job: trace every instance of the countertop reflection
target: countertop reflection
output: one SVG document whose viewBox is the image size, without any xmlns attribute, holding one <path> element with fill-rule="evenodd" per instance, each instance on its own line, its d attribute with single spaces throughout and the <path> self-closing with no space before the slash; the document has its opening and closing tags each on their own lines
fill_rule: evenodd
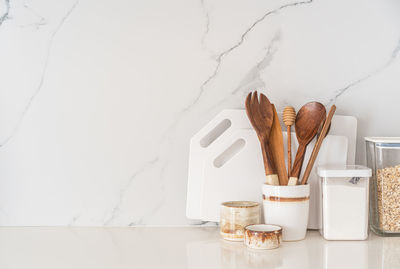
<svg viewBox="0 0 400 269">
<path fill-rule="evenodd" d="M 305 268 L 342 269 L 350 268 L 355 269 L 362 268 L 377 269 L 400 268 L 400 238 L 387 238 L 379 237 L 371 233 L 369 239 L 365 241 L 326 241 L 315 231 L 309 231 L 305 240 L 296 242 L 284 242 L 279 249 L 260 251 L 248 249 L 243 244 L 226 241 L 220 238 L 218 227 L 154 227 L 120 228 L 42 228 L 22 227 L 20 228 L 0 228 L 0 268 L 38 268 L 43 269 L 52 268 L 94 268 L 98 269 L 103 268 L 172 268 L 203 269 L 224 268 L 235 269 L 258 268 L 268 269 L 276 268 L 299 269 Z"/>
<path fill-rule="evenodd" d="M 283 242 L 282 246 L 278 249 L 264 251 L 249 249 L 240 243 L 231 242 L 216 238 L 215 239 L 195 242 L 191 242 L 187 244 L 188 254 L 188 268 L 217 268 L 242 269 L 246 268 L 281 269 L 309 269 L 314 268 L 333 269 L 362 268 L 377 269 L 400 268 L 400 238 L 387 238 L 379 237 L 372 233 L 370 233 L 369 239 L 365 241 L 330 241 L 324 240 L 317 231 L 309 231 L 305 240 L 294 242 Z"/>
</svg>

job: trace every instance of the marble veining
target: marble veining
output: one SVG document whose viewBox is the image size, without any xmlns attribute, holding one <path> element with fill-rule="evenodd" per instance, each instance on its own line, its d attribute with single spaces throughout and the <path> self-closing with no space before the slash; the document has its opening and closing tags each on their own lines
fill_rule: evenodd
<svg viewBox="0 0 400 269">
<path fill-rule="evenodd" d="M 145 170 L 147 169 L 151 169 L 155 163 L 156 163 L 160 160 L 157 158 L 153 160 L 151 160 L 148 162 L 132 175 L 126 185 L 121 188 L 119 193 L 117 202 L 112 211 L 109 218 L 104 222 L 106 226 L 107 225 L 111 224 L 114 220 L 119 212 L 121 204 L 124 198 L 124 196 L 134 180 L 139 175 Z M 136 224 L 142 224 L 140 218 L 139 220 L 135 221 L 129 223 L 129 226 L 132 226 Z"/>
<path fill-rule="evenodd" d="M 381 122 L 388 115 L 399 112 L 395 101 L 398 96 L 400 36 L 400 5 L 394 0 L 346 1 L 336 0 L 304 1 L 282 0 L 272 2 L 257 0 L 252 2 L 199 0 L 183 1 L 118 1 L 111 5 L 108 1 L 78 0 L 49 1 L 4 0 L 0 5 L 0 56 L 3 60 L 0 71 L 4 75 L 0 98 L 0 225 L 136 226 L 141 225 L 212 225 L 216 224 L 186 220 L 185 207 L 188 148 L 190 137 L 223 108 L 243 108 L 243 101 L 249 90 L 258 89 L 266 93 L 279 109 L 290 103 L 297 108 L 307 101 L 316 100 L 328 105 L 336 103 L 339 114 L 355 115 L 360 121 L 357 161 L 364 162 L 362 137 L 366 135 L 397 135 L 400 129 Z M 373 98 L 377 113 L 371 115 L 370 106 L 364 105 Z"/>
<path fill-rule="evenodd" d="M 4 21 L 8 19 L 9 17 L 10 8 L 10 4 L 9 0 L 4 0 L 4 5 L 5 9 L 4 13 L 0 16 L 0 27 L 4 22 Z"/>
<path fill-rule="evenodd" d="M 326 103 L 326 105 L 330 105 L 335 104 L 338 98 L 348 90 L 354 86 L 381 72 L 390 66 L 396 60 L 398 55 L 400 51 L 400 38 L 399 41 L 393 51 L 389 59 L 383 65 L 378 67 L 372 72 L 354 81 L 342 88 L 335 91 L 332 98 L 330 98 L 328 103 Z"/>
<path fill-rule="evenodd" d="M 46 51 L 45 58 L 39 82 L 36 88 L 28 99 L 18 118 L 15 122 L 10 132 L 5 136 L 0 144 L 0 148 L 6 145 L 10 139 L 14 136 L 18 129 L 36 96 L 38 95 L 43 85 L 45 77 L 52 46 L 53 41 L 57 33 L 69 16 L 73 11 L 77 5 L 79 1 L 76 1 L 72 6 L 67 12 L 64 17 L 62 17 L 55 29 L 50 35 Z M 6 20 L 12 20 L 12 17 L 10 17 L 11 7 L 10 0 L 4 0 L 6 9 L 5 13 L 0 17 L 0 28 Z M 39 21 L 32 24 L 37 28 L 40 26 L 45 24 L 45 19 L 39 15 Z M 30 9 L 30 6 L 26 3 L 22 6 L 26 9 Z"/>
<path fill-rule="evenodd" d="M 271 11 L 266 12 L 262 17 L 258 19 L 248 28 L 242 33 L 239 40 L 235 44 L 218 54 L 215 58 L 216 64 L 213 72 L 202 84 L 200 88 L 200 92 L 194 100 L 188 107 L 195 105 L 200 98 L 205 90 L 205 88 L 217 75 L 222 63 L 223 58 L 230 54 L 233 51 L 241 45 L 242 45 L 246 37 L 252 30 L 255 27 L 269 16 L 276 13 L 281 11 L 287 8 L 305 4 L 309 4 L 312 3 L 312 0 L 308 1 L 304 1 L 287 4 L 281 6 Z M 206 36 L 210 28 L 209 23 L 209 17 L 207 12 L 206 14 L 206 28 L 205 34 Z M 202 2 L 204 7 L 203 0 Z M 184 109 L 187 110 L 188 108 Z"/>
</svg>

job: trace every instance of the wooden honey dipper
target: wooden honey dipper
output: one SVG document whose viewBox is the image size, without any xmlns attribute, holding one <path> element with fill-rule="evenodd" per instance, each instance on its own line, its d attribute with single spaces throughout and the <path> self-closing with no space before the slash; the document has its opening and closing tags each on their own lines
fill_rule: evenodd
<svg viewBox="0 0 400 269">
<path fill-rule="evenodd" d="M 288 106 L 284 108 L 283 115 L 283 121 L 284 123 L 287 127 L 287 137 L 288 143 L 287 141 L 288 153 L 288 175 L 290 178 L 291 172 L 291 167 L 292 163 L 291 158 L 291 126 L 295 123 L 296 117 L 296 113 L 295 109 L 291 106 Z"/>
</svg>

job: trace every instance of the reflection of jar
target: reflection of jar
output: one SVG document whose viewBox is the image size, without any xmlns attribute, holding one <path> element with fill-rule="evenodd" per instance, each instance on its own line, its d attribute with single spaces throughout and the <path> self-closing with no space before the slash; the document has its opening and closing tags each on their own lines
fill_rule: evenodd
<svg viewBox="0 0 400 269">
<path fill-rule="evenodd" d="M 260 207 L 259 203 L 255 202 L 247 201 L 232 201 L 230 202 L 226 202 L 221 204 L 220 221 L 220 232 L 223 238 L 228 240 L 237 241 L 243 241 L 244 235 L 244 227 L 251 224 L 260 224 Z"/>
<path fill-rule="evenodd" d="M 215 268 L 228 269 L 238 269 L 245 268 L 244 259 L 243 260 L 244 254 L 243 256 L 244 249 L 243 245 L 236 242 L 233 242 L 225 240 L 221 240 L 220 242 L 221 254 L 221 266 L 219 267 L 216 266 Z M 209 267 L 203 267 L 206 268 L 211 268 Z"/>
<path fill-rule="evenodd" d="M 389 268 L 399 268 L 400 264 L 400 257 L 399 255 L 400 251 L 400 247 L 398 243 L 398 241 L 390 240 L 390 238 L 385 238 L 383 239 L 382 258 L 383 260 L 381 264 L 382 264 L 384 269 Z"/>
<path fill-rule="evenodd" d="M 281 268 L 282 266 L 283 261 L 281 252 L 262 251 L 255 249 L 246 248 L 244 252 L 244 256 L 246 267 L 244 268 L 258 268 L 262 269 L 271 268 Z"/>
<path fill-rule="evenodd" d="M 374 268 L 385 269 L 400 268 L 400 249 L 399 240 L 388 237 L 384 237 L 382 238 L 373 238 L 373 244 L 368 244 L 368 259 L 367 257 L 368 266 L 364 268 Z M 355 268 L 363 268 L 357 265 Z"/>
</svg>

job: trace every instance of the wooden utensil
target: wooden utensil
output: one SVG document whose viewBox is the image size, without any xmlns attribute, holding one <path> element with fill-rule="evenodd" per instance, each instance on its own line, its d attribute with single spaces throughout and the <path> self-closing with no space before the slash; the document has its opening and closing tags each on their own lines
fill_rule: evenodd
<svg viewBox="0 0 400 269">
<path fill-rule="evenodd" d="M 283 121 L 286 126 L 287 126 L 287 140 L 288 160 L 288 165 L 287 163 L 288 168 L 287 173 L 290 178 L 291 174 L 291 167 L 292 163 L 291 158 L 291 127 L 294 123 L 296 118 L 296 113 L 294 108 L 290 106 L 286 106 L 283 112 Z"/>
<path fill-rule="evenodd" d="M 317 141 L 320 136 L 322 132 L 322 131 L 325 121 L 321 124 L 321 127 L 320 127 L 316 137 L 317 137 Z M 327 131 L 325 135 L 325 137 L 328 135 L 331 127 L 331 123 L 328 127 Z"/>
<path fill-rule="evenodd" d="M 269 146 L 271 150 L 272 155 L 278 176 L 280 185 L 288 185 L 288 177 L 286 169 L 284 147 L 282 131 L 278 115 L 275 106 L 272 104 L 274 114 L 272 127 L 269 140 Z"/>
<path fill-rule="evenodd" d="M 266 177 L 267 178 L 266 183 L 272 185 L 279 185 L 279 181 L 278 178 L 268 143 L 273 122 L 274 115 L 272 106 L 268 99 L 265 95 L 261 94 L 260 97 L 260 103 L 258 100 L 258 94 L 256 90 L 253 94 L 251 93 L 247 96 L 245 104 L 246 108 L 246 112 L 249 119 L 258 136 L 261 146 L 262 153 Z"/>
<path fill-rule="evenodd" d="M 297 185 L 298 178 L 300 174 L 303 162 L 306 149 L 307 146 L 316 135 L 321 124 L 326 118 L 326 109 L 321 103 L 317 102 L 309 102 L 302 107 L 299 111 L 296 117 L 295 126 L 296 135 L 299 145 L 294 162 L 292 169 L 291 174 L 288 185 Z"/>
<path fill-rule="evenodd" d="M 311 155 L 309 160 L 304 174 L 302 179 L 301 184 L 306 184 L 312 169 L 320 148 L 324 139 L 330 128 L 331 121 L 336 110 L 336 106 L 334 104 L 331 108 L 325 121 L 321 132 L 314 147 Z"/>
</svg>

